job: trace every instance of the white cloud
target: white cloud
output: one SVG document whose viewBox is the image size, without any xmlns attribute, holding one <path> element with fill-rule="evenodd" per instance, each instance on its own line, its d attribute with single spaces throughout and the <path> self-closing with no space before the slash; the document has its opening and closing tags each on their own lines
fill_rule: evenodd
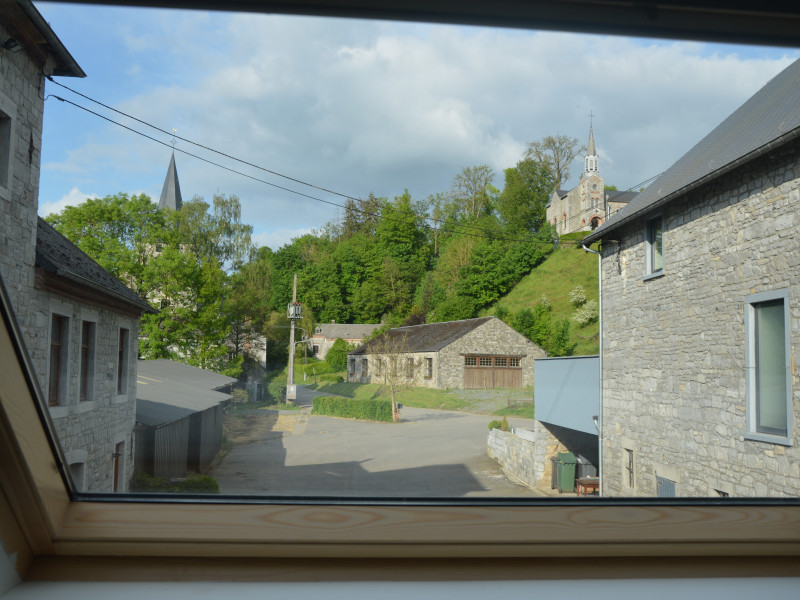
<svg viewBox="0 0 800 600">
<path fill-rule="evenodd" d="M 587 143 L 590 110 L 605 181 L 624 190 L 664 170 L 797 55 L 750 51 L 697 43 L 648 41 L 615 37 L 257 15 L 161 14 L 145 40 L 129 36 L 109 53 L 147 49 L 149 41 L 158 39 L 158 62 L 141 62 L 137 92 L 118 104 L 123 110 L 166 129 L 261 166 L 350 195 L 396 196 L 406 187 L 416 199 L 447 189 L 454 175 L 465 166 L 488 164 L 498 172 L 494 184 L 502 188 L 502 170 L 517 163 L 528 142 L 553 134 L 566 134 Z M 81 136 L 64 143 L 64 151 L 50 159 L 42 173 L 43 186 L 57 185 L 75 187 L 90 185 L 103 195 L 133 188 L 160 191 L 171 149 L 92 119 Z M 322 226 L 336 210 L 179 154 L 178 167 L 183 195 L 210 197 L 216 190 L 240 196 L 244 216 L 259 231 L 285 231 L 284 238 L 263 238 L 270 248 L 288 242 L 290 236 Z M 344 201 L 179 142 L 178 147 L 255 176 L 326 200 Z M 107 81 L 110 95 L 116 72 L 91 74 Z M 148 130 L 158 141 L 169 142 L 170 136 Z M 573 180 L 583 168 L 580 159 L 573 166 Z M 147 69 L 154 69 L 148 86 Z"/>
<path fill-rule="evenodd" d="M 77 187 L 73 187 L 70 191 L 58 200 L 54 202 L 48 202 L 40 203 L 38 209 L 38 214 L 44 217 L 54 213 L 58 213 L 68 206 L 76 206 L 84 202 L 89 198 L 99 198 L 96 194 L 81 192 Z"/>
</svg>

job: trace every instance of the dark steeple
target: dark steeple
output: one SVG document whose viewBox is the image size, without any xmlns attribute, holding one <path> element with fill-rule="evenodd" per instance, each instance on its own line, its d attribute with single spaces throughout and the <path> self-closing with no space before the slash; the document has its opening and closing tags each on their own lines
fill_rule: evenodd
<svg viewBox="0 0 800 600">
<path fill-rule="evenodd" d="M 168 169 L 164 184 L 162 190 L 159 203 L 159 209 L 169 208 L 176 211 L 180 211 L 182 204 L 182 199 L 176 167 L 175 165 L 174 152 L 173 152 Z"/>
</svg>

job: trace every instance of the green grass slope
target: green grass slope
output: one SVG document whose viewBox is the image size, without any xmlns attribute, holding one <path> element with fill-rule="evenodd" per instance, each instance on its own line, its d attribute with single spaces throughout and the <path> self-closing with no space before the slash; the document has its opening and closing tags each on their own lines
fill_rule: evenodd
<svg viewBox="0 0 800 600">
<path fill-rule="evenodd" d="M 517 284 L 508 294 L 482 314 L 493 315 L 498 305 L 512 313 L 531 307 L 538 302 L 542 295 L 546 295 L 552 305 L 552 315 L 555 320 L 568 319 L 575 310 L 569 300 L 569 293 L 576 285 L 582 285 L 588 300 L 598 301 L 598 256 L 584 251 L 581 247 L 573 245 L 575 241 L 580 239 L 587 234 L 583 232 L 562 236 L 563 243 L 543 262 Z M 598 354 L 598 322 L 592 323 L 580 329 L 575 321 L 570 321 L 570 341 L 577 344 L 573 355 Z"/>
</svg>

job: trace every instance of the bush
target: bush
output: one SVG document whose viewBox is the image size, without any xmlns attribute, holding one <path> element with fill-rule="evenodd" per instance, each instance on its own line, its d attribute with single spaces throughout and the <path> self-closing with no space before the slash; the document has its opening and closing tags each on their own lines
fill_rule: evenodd
<svg viewBox="0 0 800 600">
<path fill-rule="evenodd" d="M 341 338 L 337 338 L 326 354 L 325 360 L 330 366 L 333 371 L 344 371 L 347 367 L 347 353 L 351 350 L 350 345 Z"/>
<path fill-rule="evenodd" d="M 285 371 L 274 371 L 267 374 L 264 378 L 264 383 L 266 386 L 266 402 L 274 404 L 281 403 L 285 400 L 287 377 Z"/>
<path fill-rule="evenodd" d="M 578 307 L 584 304 L 587 300 L 586 295 L 584 289 L 582 285 L 578 285 L 569 292 L 569 298 L 574 307 Z"/>
<path fill-rule="evenodd" d="M 502 421 L 498 420 L 492 420 L 488 425 L 489 430 L 495 429 L 499 429 L 506 432 L 510 431 L 510 427 L 506 417 L 504 415 Z"/>
<path fill-rule="evenodd" d="M 493 420 L 489 422 L 488 427 L 489 430 L 502 428 L 501 427 L 501 421 L 499 420 Z"/>
<path fill-rule="evenodd" d="M 366 420 L 392 422 L 391 400 L 387 399 L 358 399 L 335 396 L 317 396 L 313 400 L 312 414 Z"/>
<path fill-rule="evenodd" d="M 598 303 L 592 300 L 586 303 L 575 310 L 571 318 L 574 321 L 581 327 L 585 326 L 597 320 L 598 318 Z"/>
</svg>

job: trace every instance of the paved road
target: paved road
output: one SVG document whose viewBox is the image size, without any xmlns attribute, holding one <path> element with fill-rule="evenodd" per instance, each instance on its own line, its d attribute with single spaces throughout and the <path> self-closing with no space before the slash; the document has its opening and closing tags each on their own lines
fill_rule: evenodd
<svg viewBox="0 0 800 600">
<path fill-rule="evenodd" d="M 292 434 L 269 433 L 259 442 L 235 447 L 212 474 L 219 482 L 222 493 L 235 494 L 367 497 L 535 497 L 538 493 L 508 480 L 497 465 L 486 453 L 487 424 L 492 417 L 454 412 L 411 408 L 402 408 L 400 424 L 376 423 L 317 416 L 301 418 Z M 305 404 L 311 391 L 298 387 L 298 404 Z"/>
</svg>

